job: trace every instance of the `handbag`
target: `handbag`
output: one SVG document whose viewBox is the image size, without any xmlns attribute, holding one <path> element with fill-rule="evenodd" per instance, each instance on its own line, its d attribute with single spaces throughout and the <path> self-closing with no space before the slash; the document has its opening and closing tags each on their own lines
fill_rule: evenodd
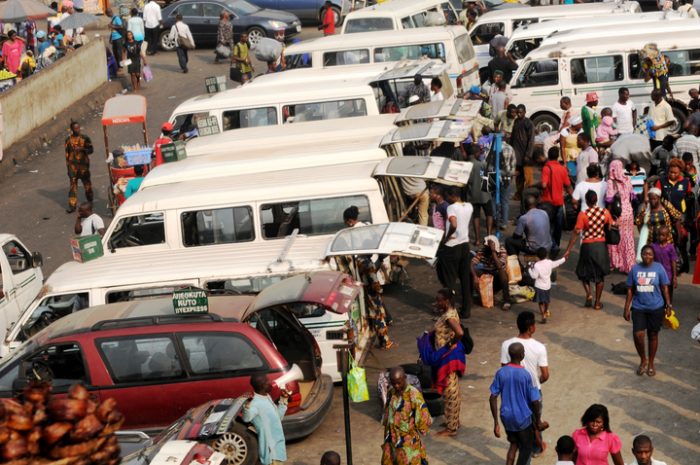
<svg viewBox="0 0 700 465">
<path fill-rule="evenodd" d="M 352 356 L 349 356 L 350 360 L 350 369 L 347 376 L 348 390 L 350 399 L 354 402 L 361 402 L 369 400 L 368 388 L 366 378 L 365 369 L 358 366 Z"/>
<path fill-rule="evenodd" d="M 191 50 L 193 50 L 195 47 L 194 43 L 189 39 L 191 38 L 181 35 L 179 30 L 176 25 L 176 30 L 178 34 L 177 41 L 179 46 L 186 49 Z"/>
<path fill-rule="evenodd" d="M 622 214 L 622 207 L 621 198 L 618 191 L 614 196 L 611 202 L 608 203 L 607 207 L 610 212 L 613 219 L 617 220 Z"/>
<path fill-rule="evenodd" d="M 238 66 L 231 66 L 229 72 L 229 76 L 231 80 L 237 82 L 242 83 L 243 79 L 243 74 Z"/>
<path fill-rule="evenodd" d="M 474 342 L 470 334 L 469 329 L 460 323 L 460 325 L 463 331 L 463 335 L 461 340 L 465 354 L 470 354 L 473 350 L 474 346 Z"/>
<path fill-rule="evenodd" d="M 617 245 L 620 243 L 621 239 L 619 228 L 618 226 L 613 224 L 614 225 L 606 225 L 605 230 L 605 238 L 606 244 L 611 245 Z"/>
<path fill-rule="evenodd" d="M 147 65 L 143 67 L 143 75 L 145 82 L 149 82 L 153 80 L 153 74 L 151 70 L 150 66 Z"/>
</svg>

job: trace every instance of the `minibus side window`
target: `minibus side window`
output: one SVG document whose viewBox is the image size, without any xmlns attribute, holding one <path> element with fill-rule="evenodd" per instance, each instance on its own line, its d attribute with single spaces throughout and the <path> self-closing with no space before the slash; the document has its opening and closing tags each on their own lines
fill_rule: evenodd
<svg viewBox="0 0 700 465">
<path fill-rule="evenodd" d="M 187 247 L 234 243 L 252 241 L 254 238 L 252 212 L 250 207 L 240 206 L 242 207 L 234 207 L 186 212 L 182 213 L 181 220 L 183 235 L 183 245 Z"/>
<path fill-rule="evenodd" d="M 157 212 L 125 217 L 120 219 L 117 225 L 114 229 L 109 240 L 109 245 L 111 249 L 141 246 L 159 244 L 165 242 L 165 237 L 164 216 L 162 212 Z"/>
<path fill-rule="evenodd" d="M 450 2 L 442 3 L 442 8 L 447 24 L 453 25 L 457 24 L 457 17 L 455 11 Z"/>
<path fill-rule="evenodd" d="M 187 114 L 183 114 L 176 116 L 173 125 L 174 129 L 173 136 L 177 136 L 183 134 L 188 138 L 198 135 L 197 126 L 196 122 L 200 117 L 204 118 L 209 116 L 209 112 L 199 112 L 201 113 Z"/>
<path fill-rule="evenodd" d="M 343 220 L 343 211 L 350 206 L 356 206 L 359 210 L 359 221 L 366 222 L 371 222 L 368 197 L 363 195 L 295 201 L 261 205 L 261 212 L 263 237 L 267 239 L 281 238 L 289 235 L 297 228 L 300 234 L 311 235 L 333 234 L 346 227 Z"/>
<path fill-rule="evenodd" d="M 464 34 L 460 36 L 455 38 L 454 43 L 459 63 L 465 63 L 474 58 L 475 54 L 471 38 L 468 34 Z M 442 44 L 439 45 L 442 47 Z"/>
<path fill-rule="evenodd" d="M 616 56 L 592 57 L 571 59 L 571 79 L 573 84 L 597 83 L 619 81 L 623 79 L 623 62 L 621 54 Z"/>
<path fill-rule="evenodd" d="M 513 20 L 513 30 L 514 30 L 519 27 L 530 24 L 539 22 L 537 18 L 520 18 L 522 19 L 517 19 Z"/>
<path fill-rule="evenodd" d="M 364 99 L 352 99 L 345 100 L 322 102 L 314 102 L 289 105 L 283 107 L 283 114 L 285 118 L 285 123 L 292 116 L 295 122 L 308 121 L 314 121 L 343 118 L 368 115 L 367 108 Z"/>
<path fill-rule="evenodd" d="M 504 23 L 487 23 L 477 26 L 476 29 L 471 33 L 471 37 L 473 44 L 488 44 L 496 35 L 500 34 L 504 34 Z"/>
<path fill-rule="evenodd" d="M 323 66 L 327 67 L 343 65 L 364 64 L 369 63 L 369 49 L 359 49 L 355 50 L 351 50 L 327 52 L 323 54 Z"/>
<path fill-rule="evenodd" d="M 429 44 L 423 44 L 407 45 L 387 47 L 378 47 L 374 49 L 374 62 L 390 62 L 399 61 L 407 59 L 415 60 L 424 57 L 445 60 L 444 44 L 440 43 L 433 43 Z"/>
<path fill-rule="evenodd" d="M 223 112 L 223 131 L 254 127 L 278 125 L 277 112 L 276 107 L 266 107 L 262 108 L 256 108 L 237 110 L 231 110 Z"/>
<path fill-rule="evenodd" d="M 352 33 L 376 31 L 389 30 L 394 30 L 394 25 L 392 19 L 385 17 L 377 18 L 368 17 L 348 20 L 345 27 L 344 33 Z"/>
<path fill-rule="evenodd" d="M 544 60 L 529 62 L 517 77 L 514 87 L 518 88 L 533 87 L 552 85 L 557 85 L 559 80 L 558 77 L 558 60 Z"/>
<path fill-rule="evenodd" d="M 671 77 L 676 76 L 687 76 L 700 74 L 700 49 L 695 49 L 693 50 L 682 50 L 666 51 L 662 53 L 670 59 L 669 74 Z"/>
<path fill-rule="evenodd" d="M 514 42 L 510 50 L 509 51 L 514 59 L 523 59 L 532 51 L 538 48 L 544 38 L 538 37 L 536 38 L 528 38 L 520 40 Z"/>
<path fill-rule="evenodd" d="M 312 59 L 311 54 L 307 53 L 302 53 L 296 54 L 285 55 L 286 70 L 292 69 L 311 68 L 312 66 Z"/>
<path fill-rule="evenodd" d="M 425 12 L 421 12 L 414 15 L 412 17 L 415 27 L 425 27 L 425 18 L 426 14 Z"/>
<path fill-rule="evenodd" d="M 415 28 L 416 27 L 411 17 L 405 17 L 401 19 L 402 28 L 405 29 Z"/>
</svg>

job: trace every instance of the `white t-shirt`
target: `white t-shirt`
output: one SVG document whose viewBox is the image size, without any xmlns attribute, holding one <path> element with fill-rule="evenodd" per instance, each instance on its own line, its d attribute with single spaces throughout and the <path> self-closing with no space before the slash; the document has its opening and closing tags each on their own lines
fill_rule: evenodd
<svg viewBox="0 0 700 465">
<path fill-rule="evenodd" d="M 624 105 L 618 102 L 615 103 L 612 108 L 613 116 L 617 124 L 617 129 L 620 134 L 628 134 L 634 132 L 633 117 L 633 113 L 636 109 L 634 104 L 630 99 Z"/>
<path fill-rule="evenodd" d="M 598 152 L 593 148 L 589 146 L 587 149 L 581 151 L 577 157 L 576 162 L 576 170 L 577 174 L 576 179 L 577 183 L 584 182 L 587 178 L 587 168 L 590 164 L 599 162 Z"/>
<path fill-rule="evenodd" d="M 445 242 L 445 246 L 452 247 L 469 241 L 469 225 L 473 210 L 473 206 L 467 202 L 456 202 L 449 205 L 447 209 L 447 216 L 448 220 L 446 225 L 446 229 L 449 229 L 449 220 L 452 216 L 456 218 L 457 226 L 455 231 L 449 239 Z"/>
<path fill-rule="evenodd" d="M 501 349 L 501 363 L 504 364 L 510 363 L 510 358 L 508 353 L 508 349 L 511 344 L 518 342 L 524 345 L 525 352 L 525 356 L 522 364 L 527 371 L 531 374 L 533 380 L 533 384 L 536 388 L 541 389 L 541 384 L 539 380 L 539 367 L 548 367 L 547 351 L 545 346 L 541 343 L 533 338 L 524 339 L 519 337 L 514 337 L 503 342 Z"/>
<path fill-rule="evenodd" d="M 549 259 L 539 260 L 533 264 L 533 266 L 528 271 L 531 277 L 535 280 L 534 284 L 537 289 L 546 290 L 551 289 L 551 278 L 552 270 L 565 262 L 565 258 L 561 258 L 553 261 Z"/>
<path fill-rule="evenodd" d="M 98 214 L 94 213 L 88 217 L 81 220 L 82 231 L 80 237 L 87 236 L 99 233 L 99 230 L 104 228 L 104 222 Z"/>
<path fill-rule="evenodd" d="M 143 18 L 145 27 L 150 29 L 157 28 L 162 20 L 161 8 L 155 0 L 147 2 L 143 9 Z"/>
<path fill-rule="evenodd" d="M 607 191 L 607 182 L 600 182 L 594 183 L 586 181 L 583 181 L 576 184 L 572 197 L 576 200 L 581 202 L 581 211 L 586 211 L 588 207 L 585 201 L 585 195 L 590 189 L 596 192 L 598 196 L 597 206 L 605 209 L 605 195 Z"/>
</svg>

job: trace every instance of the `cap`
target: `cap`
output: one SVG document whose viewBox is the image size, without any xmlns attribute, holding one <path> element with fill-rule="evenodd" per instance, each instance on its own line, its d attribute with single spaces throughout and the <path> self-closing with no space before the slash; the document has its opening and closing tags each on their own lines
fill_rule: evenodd
<svg viewBox="0 0 700 465">
<path fill-rule="evenodd" d="M 599 100 L 598 96 L 596 92 L 590 92 L 586 94 L 586 103 L 589 103 L 594 102 Z"/>
<path fill-rule="evenodd" d="M 571 117 L 569 121 L 570 126 L 574 126 L 577 125 L 582 124 L 582 119 L 580 115 L 575 115 Z"/>
<path fill-rule="evenodd" d="M 168 122 L 162 123 L 161 130 L 167 131 L 171 131 L 173 130 L 173 126 L 172 123 Z"/>
<path fill-rule="evenodd" d="M 42 30 L 41 30 L 36 33 L 36 38 L 38 39 L 45 38 L 46 36 L 46 32 Z"/>
</svg>

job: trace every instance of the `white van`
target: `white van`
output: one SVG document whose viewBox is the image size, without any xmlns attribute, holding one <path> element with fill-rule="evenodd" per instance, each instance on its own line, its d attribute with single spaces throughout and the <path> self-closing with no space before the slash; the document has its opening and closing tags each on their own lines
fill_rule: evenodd
<svg viewBox="0 0 700 465">
<path fill-rule="evenodd" d="M 399 0 L 397 1 L 388 1 L 350 12 L 344 19 L 341 34 L 345 34 L 376 31 L 421 28 L 426 26 L 425 22 L 427 14 L 433 12 L 443 15 L 447 24 L 458 24 L 458 15 L 449 0 Z"/>
<path fill-rule="evenodd" d="M 619 2 L 587 3 L 568 5 L 556 5 L 531 8 L 515 8 L 491 11 L 480 16 L 475 24 L 469 31 L 476 53 L 477 60 L 481 68 L 486 67 L 491 58 L 489 52 L 489 43 L 497 35 L 502 35 L 509 38 L 516 29 L 524 25 L 558 19 L 568 18 L 605 17 L 614 14 L 622 15 L 642 12 L 639 3 L 635 1 Z"/>
<path fill-rule="evenodd" d="M 619 30 L 632 27 L 637 31 L 642 27 L 659 22 L 674 21 L 687 18 L 687 15 L 674 11 L 660 11 L 654 12 L 567 19 L 560 19 L 523 25 L 514 30 L 506 46 L 506 51 L 517 61 L 521 60 L 530 52 L 538 47 L 543 40 L 552 37 L 561 37 L 560 33 L 571 30 L 586 30 L 590 28 L 596 28 L 605 27 L 609 30 Z"/>
<path fill-rule="evenodd" d="M 10 234 L 0 234 L 0 246 L 2 250 L 0 254 L 0 331 L 5 331 L 16 321 L 20 314 L 26 310 L 39 292 L 43 281 L 43 276 L 41 268 L 42 262 L 41 254 L 37 252 L 31 253 L 27 247 L 16 237 Z"/>
<path fill-rule="evenodd" d="M 424 58 L 439 59 L 449 65 L 448 74 L 455 84 L 458 78 L 467 81 L 466 85 L 478 84 L 478 79 L 475 53 L 469 36 L 463 26 L 422 27 L 419 31 L 413 30 L 383 31 L 360 33 L 349 35 L 336 35 L 307 40 L 286 47 L 284 52 L 287 69 L 311 68 L 315 69 L 335 67 L 346 71 L 351 66 L 402 61 Z"/>
<path fill-rule="evenodd" d="M 629 87 L 631 98 L 640 111 L 649 104 L 652 82 L 644 82 L 639 52 L 642 47 L 652 41 L 658 45 L 660 50 L 671 60 L 670 85 L 676 100 L 670 102 L 677 119 L 681 125 L 687 116 L 686 104 L 689 89 L 697 86 L 700 73 L 700 35 L 694 31 L 683 31 L 672 33 L 644 34 L 624 36 L 614 35 L 602 36 L 588 43 L 577 40 L 541 46 L 526 57 L 512 78 L 511 85 L 514 101 L 525 105 L 538 131 L 557 129 L 561 112 L 559 104 L 561 96 L 570 96 L 574 108 L 582 108 L 586 93 L 594 91 L 599 95 L 599 108 L 613 105 L 618 97 L 618 88 Z"/>
</svg>

